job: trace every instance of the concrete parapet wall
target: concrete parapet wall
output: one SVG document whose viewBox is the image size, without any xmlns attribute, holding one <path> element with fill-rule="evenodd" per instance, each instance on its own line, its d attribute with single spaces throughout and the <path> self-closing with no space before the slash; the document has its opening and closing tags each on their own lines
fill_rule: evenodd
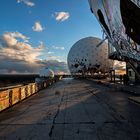
<svg viewBox="0 0 140 140">
<path fill-rule="evenodd" d="M 57 77 L 55 77 L 52 79 L 47 80 L 42 82 L 43 83 L 30 83 L 26 85 L 18 87 L 13 87 L 15 88 L 8 89 L 1 91 L 0 92 L 0 112 L 14 105 L 27 98 L 43 89 L 44 89 L 56 82 L 62 79 L 61 77 L 60 79 L 58 75 Z"/>
</svg>

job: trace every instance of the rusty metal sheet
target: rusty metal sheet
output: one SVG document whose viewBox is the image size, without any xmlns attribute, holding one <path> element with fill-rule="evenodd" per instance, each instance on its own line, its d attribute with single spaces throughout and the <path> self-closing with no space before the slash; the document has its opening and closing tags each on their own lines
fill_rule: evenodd
<svg viewBox="0 0 140 140">
<path fill-rule="evenodd" d="M 33 89 L 32 91 L 33 86 L 34 85 L 30 84 L 30 90 L 31 96 L 33 93 Z"/>
<path fill-rule="evenodd" d="M 34 82 L 32 85 L 32 94 L 35 94 L 36 92 L 36 84 Z"/>
<path fill-rule="evenodd" d="M 46 81 L 47 87 L 50 85 L 50 80 L 48 80 Z"/>
<path fill-rule="evenodd" d="M 40 91 L 39 90 L 38 84 L 36 82 L 36 86 L 35 89 L 36 87 L 36 92 Z"/>
<path fill-rule="evenodd" d="M 31 85 L 29 85 L 31 84 L 27 85 L 27 96 L 30 96 L 31 94 Z"/>
<path fill-rule="evenodd" d="M 45 89 L 47 87 L 47 83 L 45 81 L 43 85 L 44 87 Z"/>
<path fill-rule="evenodd" d="M 0 92 L 0 111 L 1 111 L 9 107 L 9 94 L 7 90 L 5 91 Z"/>
<path fill-rule="evenodd" d="M 38 90 L 42 88 L 41 85 L 39 85 L 35 83 L 30 83 L 32 84 L 28 84 L 28 85 L 15 88 L 3 91 L 0 92 L 0 111 L 1 111 L 9 107 L 10 106 L 11 106 L 26 98 L 27 97 L 31 96 L 30 95 L 35 93 L 39 91 Z"/>
<path fill-rule="evenodd" d="M 27 87 L 23 86 L 21 88 L 21 100 L 25 99 L 26 97 L 26 92 L 25 88 Z"/>
<path fill-rule="evenodd" d="M 9 94 L 13 94 L 10 96 L 12 99 L 12 105 L 13 105 L 20 101 L 20 88 L 16 88 L 9 90 Z"/>
<path fill-rule="evenodd" d="M 41 90 L 42 88 L 42 83 L 39 83 L 38 86 L 38 90 Z"/>
</svg>

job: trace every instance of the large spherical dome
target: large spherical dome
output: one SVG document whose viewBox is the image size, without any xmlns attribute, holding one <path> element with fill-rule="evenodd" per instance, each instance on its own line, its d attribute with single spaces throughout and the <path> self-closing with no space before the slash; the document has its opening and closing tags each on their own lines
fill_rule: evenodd
<svg viewBox="0 0 140 140">
<path fill-rule="evenodd" d="M 82 39 L 77 42 L 74 44 L 69 52 L 67 62 L 68 60 L 68 66 L 71 73 L 76 73 L 80 72 L 84 70 L 88 70 L 87 71 L 91 69 L 98 71 L 105 72 L 109 71 L 113 64 L 113 61 L 108 59 L 108 47 L 107 43 L 104 42 L 101 46 L 97 47 L 97 45 L 103 40 L 93 37 L 88 37 L 83 39 Z"/>
<path fill-rule="evenodd" d="M 39 72 L 40 77 L 48 77 L 53 78 L 54 77 L 54 73 L 51 69 L 47 68 L 43 68 L 45 69 L 41 69 Z"/>
</svg>

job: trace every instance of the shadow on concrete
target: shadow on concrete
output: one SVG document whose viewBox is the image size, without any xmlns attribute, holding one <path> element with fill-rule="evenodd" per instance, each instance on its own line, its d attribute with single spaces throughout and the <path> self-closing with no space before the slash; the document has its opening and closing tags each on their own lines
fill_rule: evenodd
<svg viewBox="0 0 140 140">
<path fill-rule="evenodd" d="M 107 139 L 116 140 L 130 140 L 139 139 L 139 130 L 140 126 L 139 117 L 140 119 L 139 107 L 135 104 L 128 101 L 126 94 L 120 92 L 116 92 L 111 90 L 107 87 L 86 80 L 64 79 L 63 80 L 33 96 L 25 101 L 7 110 L 0 115 L 0 139 L 19 140 L 29 139 L 44 140 L 42 139 L 51 140 L 94 140 L 92 139 L 99 140 L 109 140 Z M 55 94 L 57 90 L 61 94 Z"/>
</svg>

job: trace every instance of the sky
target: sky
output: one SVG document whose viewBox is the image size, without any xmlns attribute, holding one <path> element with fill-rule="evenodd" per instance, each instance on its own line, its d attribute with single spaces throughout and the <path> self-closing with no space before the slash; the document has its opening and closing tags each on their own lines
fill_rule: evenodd
<svg viewBox="0 0 140 140">
<path fill-rule="evenodd" d="M 82 38 L 92 36 L 102 38 L 102 31 L 99 24 L 94 16 L 91 12 L 89 7 L 88 0 L 0 0 L 0 74 L 7 73 L 13 74 L 20 73 L 37 73 L 39 69 L 45 67 L 49 67 L 58 72 L 67 72 L 67 56 L 69 51 L 73 44 Z"/>
</svg>

